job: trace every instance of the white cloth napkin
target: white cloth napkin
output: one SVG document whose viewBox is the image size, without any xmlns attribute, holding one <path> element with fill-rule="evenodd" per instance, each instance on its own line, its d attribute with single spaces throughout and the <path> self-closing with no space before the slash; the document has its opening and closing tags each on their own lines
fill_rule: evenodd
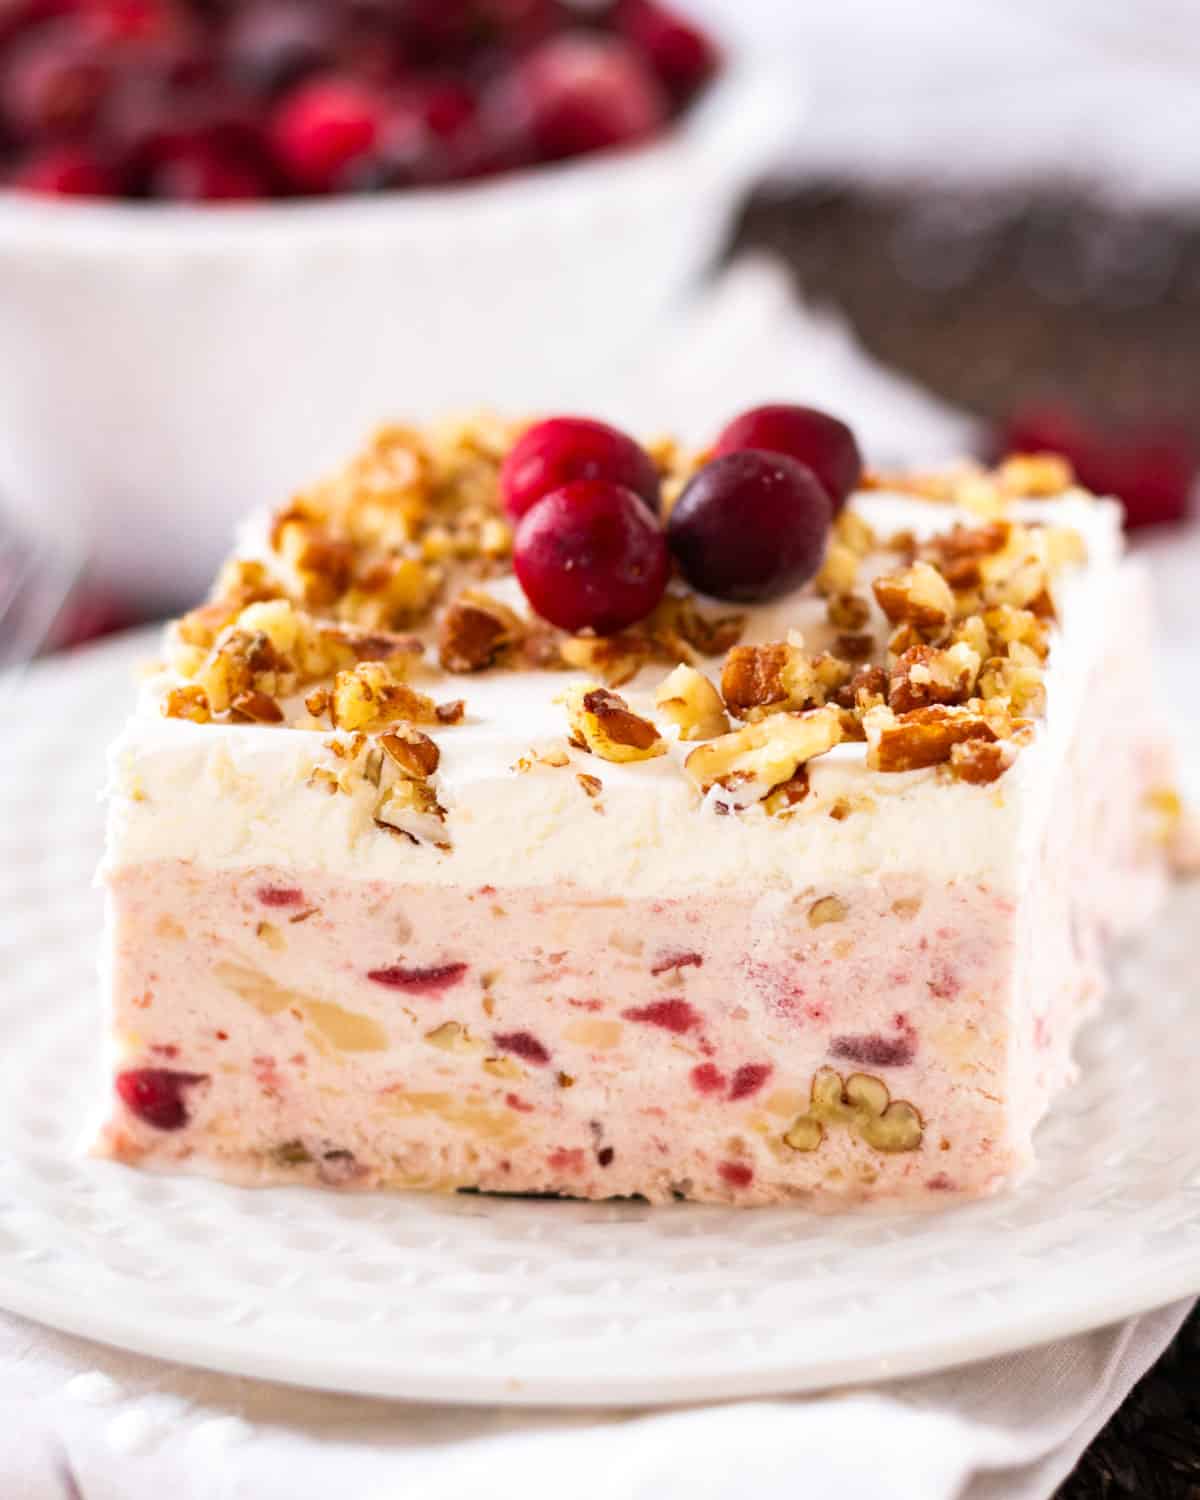
<svg viewBox="0 0 1200 1500">
<path fill-rule="evenodd" d="M 1178 1303 L 1138 1319 L 1004 1359 L 868 1391 L 677 1410 L 662 1414 L 427 1407 L 313 1393 L 173 1367 L 52 1332 L 15 1318 L 0 1317 L 0 1494 L 7 1500 L 380 1500 L 561 1500 L 783 1500 L 799 1494 L 871 1500 L 1045 1500 L 1071 1469 L 1087 1443 L 1172 1338 L 1187 1309 Z"/>
<path fill-rule="evenodd" d="M 1187 1311 L 1182 1303 L 1121 1325 L 1005 1359 L 869 1391 L 678 1410 L 664 1414 L 425 1407 L 314 1393 L 174 1367 L 110 1350 L 0 1314 L 0 1497 L 4 1500 L 470 1500 L 480 1496 L 590 1500 L 773 1500 L 803 1493 L 849 1500 L 1039 1500 L 1050 1495 L 1104 1421 L 1167 1344 Z M 782 275 L 759 262 L 726 273 L 659 347 L 653 367 L 630 370 L 618 390 L 597 393 L 592 409 L 645 431 L 648 417 L 697 439 L 745 406 L 766 399 L 811 400 L 851 419 L 875 462 L 938 460 L 968 446 L 969 423 L 866 359 L 836 319 L 797 309 Z"/>
</svg>

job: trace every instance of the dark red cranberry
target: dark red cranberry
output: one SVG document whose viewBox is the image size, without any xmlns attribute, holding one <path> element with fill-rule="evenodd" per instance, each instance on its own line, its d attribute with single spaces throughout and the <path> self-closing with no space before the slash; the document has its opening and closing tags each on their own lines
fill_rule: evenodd
<svg viewBox="0 0 1200 1500">
<path fill-rule="evenodd" d="M 763 1086 L 772 1073 L 772 1064 L 745 1064 L 738 1067 L 734 1074 L 730 1089 L 729 1097 L 731 1101 L 737 1101 L 751 1096 Z"/>
<path fill-rule="evenodd" d="M 457 984 L 467 972 L 467 964 L 456 962 L 424 967 L 408 967 L 397 965 L 368 971 L 367 978 L 382 986 L 416 994 L 434 994 Z"/>
<path fill-rule="evenodd" d="M 670 971 L 690 967 L 702 967 L 704 958 L 698 953 L 693 951 L 681 951 L 667 954 L 657 960 L 650 970 L 651 975 L 657 976 Z"/>
<path fill-rule="evenodd" d="M 529 1033 L 524 1031 L 508 1033 L 498 1033 L 493 1035 L 493 1042 L 500 1050 L 510 1053 L 536 1065 L 546 1065 L 550 1060 L 550 1054 L 544 1045 Z"/>
<path fill-rule="evenodd" d="M 329 75 L 304 82 L 284 96 L 270 123 L 270 137 L 278 164 L 292 183 L 303 189 L 317 192 L 334 190 L 365 164 L 379 144 L 387 112 L 385 101 L 376 90 L 352 78 Z"/>
<path fill-rule="evenodd" d="M 184 1091 L 194 1085 L 207 1081 L 208 1075 L 160 1068 L 139 1068 L 118 1073 L 115 1081 L 116 1091 L 128 1110 L 139 1119 L 156 1129 L 167 1131 L 180 1129 L 188 1123 L 189 1116 Z"/>
<path fill-rule="evenodd" d="M 1200 445 L 1189 430 L 1170 422 L 1104 423 L 1089 418 L 1065 402 L 1048 401 L 1023 407 L 1006 424 L 998 445 L 998 452 L 1053 452 L 1068 459 L 1081 485 L 1103 495 L 1115 495 L 1124 503 L 1127 525 L 1133 528 L 1180 521 L 1186 517 L 1200 465 Z"/>
<path fill-rule="evenodd" d="M 699 1092 L 706 1095 L 723 1094 L 728 1080 L 725 1074 L 714 1063 L 706 1062 L 693 1068 L 690 1076 L 693 1087 Z"/>
<path fill-rule="evenodd" d="M 667 999 L 651 1002 L 644 1006 L 631 1008 L 621 1012 L 624 1019 L 655 1026 L 677 1034 L 682 1034 L 698 1028 L 701 1023 L 701 1016 L 688 1002 L 678 999 Z"/>
<path fill-rule="evenodd" d="M 299 888 L 268 885 L 259 888 L 256 893 L 257 899 L 264 905 L 274 907 L 289 907 L 302 905 L 304 900 L 303 891 Z"/>
<path fill-rule="evenodd" d="M 765 405 L 746 412 L 732 421 L 721 433 L 714 448 L 714 457 L 749 449 L 758 449 L 786 455 L 808 466 L 824 488 L 836 513 L 861 480 L 863 464 L 856 441 L 850 428 L 838 419 L 814 408 L 790 405 Z"/>
<path fill-rule="evenodd" d="M 718 1172 L 721 1179 L 729 1185 L 736 1188 L 743 1188 L 749 1186 L 753 1180 L 753 1169 L 748 1165 L 741 1162 L 724 1161 L 718 1164 Z"/>
<path fill-rule="evenodd" d="M 659 79 L 677 104 L 685 104 L 718 69 L 720 58 L 716 45 L 704 31 L 670 9 L 651 0 L 619 0 L 613 12 L 616 29 L 645 53 Z"/>
<path fill-rule="evenodd" d="M 96 120 L 112 73 L 89 31 L 71 19 L 38 29 L 17 43 L 0 74 L 0 111 L 6 124 L 16 137 L 34 141 L 83 135 Z"/>
<path fill-rule="evenodd" d="M 99 39 L 122 44 L 162 40 L 182 32 L 187 26 L 178 8 L 164 0 L 82 0 L 79 10 Z"/>
<path fill-rule="evenodd" d="M 599 480 L 578 480 L 542 498 L 520 519 L 514 539 L 513 562 L 518 580 L 536 613 L 559 627 L 574 632 L 589 628 L 602 635 L 616 632 L 646 617 L 661 600 L 671 571 L 665 536 L 643 502 L 631 490 Z"/>
<path fill-rule="evenodd" d="M 829 499 L 810 469 L 790 458 L 756 449 L 717 457 L 700 470 L 687 485 L 671 512 L 668 528 L 669 545 L 689 582 L 697 589 L 714 597 L 749 602 L 771 598 L 810 579 L 820 567 L 831 520 Z"/>
<path fill-rule="evenodd" d="M 660 477 L 651 459 L 639 444 L 619 430 L 595 419 L 565 416 L 546 419 L 527 429 L 503 460 L 500 473 L 500 494 L 510 516 L 518 520 L 537 500 L 568 483 L 578 480 L 603 480 L 633 491 L 657 514 L 660 501 Z"/>
<path fill-rule="evenodd" d="M 119 181 L 114 173 L 83 146 L 66 145 L 49 148 L 29 158 L 18 167 L 10 179 L 10 184 L 26 191 L 55 196 L 112 197 L 119 193 Z"/>
<path fill-rule="evenodd" d="M 558 160 L 647 140 L 659 130 L 668 116 L 667 95 L 639 51 L 619 38 L 571 32 L 553 37 L 533 49 L 497 87 L 494 112 L 506 115 L 515 133 L 526 136 L 541 160 Z"/>
<path fill-rule="evenodd" d="M 255 93 L 271 96 L 295 84 L 305 77 L 330 66 L 335 54 L 335 23 L 329 7 L 301 0 L 262 0 L 235 10 L 225 39 L 226 64 L 235 83 Z"/>
<path fill-rule="evenodd" d="M 164 151 L 146 180 L 146 189 L 151 197 L 181 201 L 212 202 L 253 201 L 269 196 L 269 186 L 264 174 L 251 162 L 209 141 L 196 140 L 181 142 Z"/>
<path fill-rule="evenodd" d="M 897 1037 L 886 1037 L 878 1033 L 836 1036 L 830 1041 L 829 1056 L 863 1065 L 879 1067 L 904 1066 L 912 1062 L 916 1051 L 916 1039 L 913 1033 L 907 1032 Z"/>
</svg>

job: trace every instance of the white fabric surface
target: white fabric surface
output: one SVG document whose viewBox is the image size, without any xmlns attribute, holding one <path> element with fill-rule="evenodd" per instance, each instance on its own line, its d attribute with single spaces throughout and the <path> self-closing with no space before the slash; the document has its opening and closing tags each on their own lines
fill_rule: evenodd
<svg viewBox="0 0 1200 1500">
<path fill-rule="evenodd" d="M 417 1500 L 570 1496 L 575 1500 L 768 1500 L 802 1493 L 848 1500 L 1037 1500 L 1050 1495 L 1103 1422 L 1167 1344 L 1187 1310 L 1183 1304 L 1037 1351 L 879 1389 L 650 1414 L 631 1412 L 541 1412 L 417 1406 L 313 1393 L 172 1367 L 91 1344 L 0 1314 L 0 1500 Z M 679 326 L 653 367 L 630 372 L 619 393 L 598 393 L 593 409 L 644 430 L 648 417 L 696 437 L 758 399 L 809 399 L 852 420 L 874 461 L 937 460 L 967 446 L 970 425 L 897 378 L 869 364 L 836 320 L 795 309 L 784 279 L 769 267 L 749 263 L 726 275 Z M 1166 596 L 1183 601 L 1183 579 Z"/>
<path fill-rule="evenodd" d="M 171 1367 L 38 1328 L 18 1318 L 0 1318 L 0 1494 L 7 1500 L 69 1500 L 68 1470 L 84 1500 L 469 1500 L 484 1496 L 545 1500 L 761 1500 L 802 1494 L 866 1500 L 1045 1500 L 1070 1470 L 1090 1439 L 1168 1343 L 1187 1310 L 1181 1303 L 1130 1322 L 1019 1355 L 870 1391 L 644 1414 L 425 1407 L 314 1393 Z"/>
</svg>

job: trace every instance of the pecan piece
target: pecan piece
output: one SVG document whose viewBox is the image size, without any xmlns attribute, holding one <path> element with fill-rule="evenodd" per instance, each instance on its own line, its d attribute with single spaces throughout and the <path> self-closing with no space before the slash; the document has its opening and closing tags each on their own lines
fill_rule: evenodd
<svg viewBox="0 0 1200 1500">
<path fill-rule="evenodd" d="M 967 740 L 993 740 L 998 737 L 985 717 L 962 708 L 932 706 L 914 710 L 898 718 L 889 708 L 873 708 L 864 715 L 863 724 L 868 744 L 867 767 L 883 772 L 906 772 L 948 762 L 953 746 Z"/>
<path fill-rule="evenodd" d="M 609 761 L 626 762 L 649 759 L 666 754 L 667 747 L 652 722 L 634 713 L 619 695 L 593 684 L 582 684 L 570 690 L 567 696 L 567 714 L 572 730 L 582 747 Z"/>
<path fill-rule="evenodd" d="M 950 586 L 938 571 L 926 561 L 918 560 L 910 568 L 876 578 L 872 586 L 876 599 L 890 621 L 895 624 L 908 623 L 920 629 L 936 628 L 948 625 L 955 615 L 955 601 Z"/>
<path fill-rule="evenodd" d="M 439 661 L 448 672 L 463 673 L 481 671 L 493 665 L 501 654 L 518 643 L 523 633 L 522 623 L 516 613 L 481 590 L 465 590 L 444 610 L 439 629 Z"/>
<path fill-rule="evenodd" d="M 716 785 L 741 787 L 746 783 L 750 800 L 758 800 L 779 785 L 792 779 L 799 768 L 839 743 L 843 736 L 837 708 L 829 706 L 802 713 L 777 714 L 701 745 L 689 755 L 684 765 L 687 773 L 705 793 Z"/>
</svg>

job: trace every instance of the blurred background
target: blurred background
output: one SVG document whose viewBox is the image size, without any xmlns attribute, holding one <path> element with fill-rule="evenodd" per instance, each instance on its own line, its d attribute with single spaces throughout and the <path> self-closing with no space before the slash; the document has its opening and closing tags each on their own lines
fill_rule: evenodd
<svg viewBox="0 0 1200 1500">
<path fill-rule="evenodd" d="M 586 410 L 649 434 L 668 426 L 701 443 L 733 412 L 762 399 L 811 401 L 851 421 L 876 465 L 1037 448 L 1064 452 L 1088 486 L 1118 495 L 1167 563 L 1182 610 L 1191 533 L 1182 527 L 1196 478 L 1200 357 L 1200 20 L 1186 0 L 920 0 L 846 0 L 820 7 L 775 0 L 588 0 L 0 0 L 0 506 L 0 597 L 9 654 L 84 638 L 179 605 L 202 591 L 246 508 L 274 503 L 347 452 L 373 423 L 484 403 L 511 411 Z"/>
</svg>

